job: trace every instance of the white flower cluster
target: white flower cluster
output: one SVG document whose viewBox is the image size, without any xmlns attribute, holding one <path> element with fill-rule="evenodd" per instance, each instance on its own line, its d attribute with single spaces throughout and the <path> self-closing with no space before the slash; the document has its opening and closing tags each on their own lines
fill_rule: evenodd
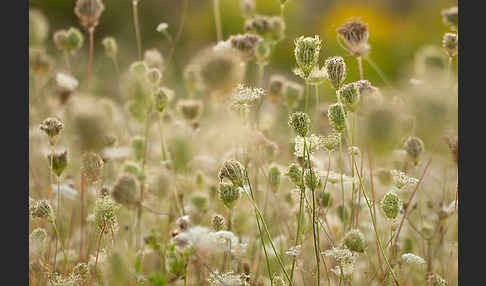
<svg viewBox="0 0 486 286">
<path fill-rule="evenodd" d="M 346 277 L 350 276 L 354 270 L 354 265 L 357 259 L 357 255 L 351 251 L 345 248 L 338 248 L 332 247 L 334 248 L 324 251 L 323 253 L 325 256 L 334 258 L 338 263 L 338 265 L 330 270 L 334 273 L 339 276 L 343 275 Z"/>
<path fill-rule="evenodd" d="M 249 112 L 249 110 L 260 98 L 264 96 L 265 92 L 263 88 L 254 88 L 248 87 L 240 83 L 237 87 L 235 92 L 233 94 L 233 100 L 231 106 L 234 110 L 241 111 Z"/>
<path fill-rule="evenodd" d="M 411 177 L 410 177 L 406 174 L 405 173 L 398 170 L 393 169 L 391 172 L 393 183 L 396 188 L 401 189 L 410 184 L 414 184 L 418 183 L 418 179 Z"/>
<path fill-rule="evenodd" d="M 301 245 L 297 245 L 293 247 L 292 246 L 289 250 L 288 249 L 285 253 L 290 256 L 295 257 L 299 256 L 301 252 Z"/>
<path fill-rule="evenodd" d="M 56 77 L 56 81 L 58 86 L 69 91 L 74 91 L 78 86 L 78 80 L 72 76 L 64 73 L 57 73 Z"/>
<path fill-rule="evenodd" d="M 208 282 L 212 285 L 217 285 L 238 286 L 245 286 L 249 285 L 246 281 L 246 275 L 244 274 L 236 274 L 231 271 L 226 273 L 220 273 L 216 270 L 215 272 L 210 273 L 208 280 Z"/>
<path fill-rule="evenodd" d="M 320 149 L 322 146 L 320 137 L 314 134 L 311 134 L 311 135 L 305 138 L 306 143 L 306 147 L 310 152 L 310 154 Z M 295 140 L 294 155 L 298 157 L 303 157 L 304 155 L 304 137 L 297 135 L 295 138 Z"/>
<path fill-rule="evenodd" d="M 401 257 L 404 262 L 408 264 L 423 265 L 425 264 L 425 260 L 422 258 L 414 254 L 410 253 L 406 253 L 401 256 Z"/>
</svg>

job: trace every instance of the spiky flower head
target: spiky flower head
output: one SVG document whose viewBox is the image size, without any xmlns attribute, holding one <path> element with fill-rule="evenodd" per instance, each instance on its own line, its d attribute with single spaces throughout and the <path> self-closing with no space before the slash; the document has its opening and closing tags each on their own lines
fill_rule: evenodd
<svg viewBox="0 0 486 286">
<path fill-rule="evenodd" d="M 144 56 L 144 61 L 150 69 L 151 68 L 161 68 L 164 62 L 164 59 L 161 54 L 157 49 L 153 48 L 154 49 L 149 49 L 145 51 Z"/>
<path fill-rule="evenodd" d="M 443 9 L 441 12 L 442 17 L 443 19 L 443 23 L 450 26 L 454 29 L 457 30 L 458 22 L 458 7 L 456 6 L 454 6 L 447 9 Z"/>
<path fill-rule="evenodd" d="M 354 112 L 359 101 L 360 97 L 359 89 L 357 87 L 355 83 L 351 83 L 344 85 L 339 89 L 337 93 L 340 98 L 341 101 L 344 105 L 349 111 Z"/>
<path fill-rule="evenodd" d="M 346 65 L 343 58 L 339 56 L 334 56 L 336 57 L 331 57 L 327 59 L 326 59 L 324 67 L 326 71 L 329 80 L 334 89 L 338 90 L 341 86 L 345 79 L 347 74 L 346 71 Z"/>
<path fill-rule="evenodd" d="M 177 103 L 177 109 L 178 111 L 186 120 L 191 121 L 197 120 L 200 116 L 202 112 L 203 108 L 203 102 L 200 100 L 194 100 L 188 99 L 190 100 L 179 100 Z"/>
<path fill-rule="evenodd" d="M 416 166 L 418 162 L 421 154 L 423 153 L 424 149 L 424 144 L 422 140 L 420 138 L 411 136 L 404 143 L 403 148 L 407 153 L 407 155 L 411 158 Z"/>
<path fill-rule="evenodd" d="M 134 176 L 127 174 L 122 174 L 117 180 L 113 186 L 112 195 L 113 199 L 118 203 L 129 206 L 136 204 L 138 201 L 137 195 L 138 191 L 138 187 L 137 182 Z"/>
<path fill-rule="evenodd" d="M 362 233 L 358 230 L 354 229 L 350 231 L 344 236 L 343 243 L 343 245 L 348 249 L 355 252 L 363 253 L 365 244 L 364 237 Z"/>
<path fill-rule="evenodd" d="M 319 59 L 319 55 L 322 43 L 319 36 L 315 35 L 317 36 L 311 37 L 306 37 L 302 36 L 295 40 L 295 47 L 294 52 L 297 64 L 306 78 L 308 78 L 316 65 Z"/>
<path fill-rule="evenodd" d="M 231 47 L 238 51 L 244 60 L 249 60 L 253 58 L 255 54 L 256 48 L 259 42 L 263 42 L 263 38 L 261 36 L 254 34 L 246 33 L 244 34 L 239 34 L 230 36 L 227 41 L 230 43 Z"/>
<path fill-rule="evenodd" d="M 225 224 L 225 220 L 224 217 L 218 214 L 217 214 L 215 215 L 214 215 L 211 221 L 211 224 L 214 231 L 219 231 L 223 229 Z"/>
<path fill-rule="evenodd" d="M 241 188 L 232 184 L 232 183 L 221 182 L 219 188 L 219 199 L 222 200 L 226 207 L 230 208 L 229 209 L 233 208 L 236 202 L 239 198 L 240 196 L 240 192 Z"/>
<path fill-rule="evenodd" d="M 63 130 L 64 126 L 63 122 L 59 119 L 54 117 L 50 117 L 46 119 L 41 123 L 39 128 L 47 134 L 49 138 L 49 141 L 51 145 L 55 145 L 59 136 Z"/>
<path fill-rule="evenodd" d="M 98 23 L 100 17 L 105 8 L 101 0 L 77 0 L 75 6 L 74 11 L 80 21 L 81 25 L 88 29 L 96 27 Z"/>
<path fill-rule="evenodd" d="M 232 159 L 231 159 L 224 162 L 223 165 L 219 171 L 218 178 L 219 176 L 220 182 L 221 181 L 225 178 L 231 181 L 234 185 L 239 187 L 243 187 L 245 183 L 245 170 L 243 166 L 239 161 Z"/>
<path fill-rule="evenodd" d="M 110 230 L 116 231 L 117 229 L 118 223 L 116 215 L 120 207 L 110 196 L 106 196 L 99 198 L 95 201 L 95 205 L 93 210 L 94 218 L 94 222 L 100 231 L 104 229 L 106 233 Z"/>
<path fill-rule="evenodd" d="M 300 186 L 302 182 L 302 170 L 297 163 L 293 163 L 291 164 L 290 164 L 285 175 L 286 176 L 290 179 L 291 182 L 298 186 Z"/>
<path fill-rule="evenodd" d="M 330 105 L 328 111 L 328 117 L 330 122 L 333 127 L 337 132 L 341 133 L 345 130 L 346 126 L 346 121 L 347 111 L 343 109 L 345 108 L 340 103 L 337 103 Z"/>
<path fill-rule="evenodd" d="M 453 56 L 457 55 L 458 49 L 458 37 L 456 33 L 445 33 L 443 37 L 442 44 L 442 45 L 449 57 L 453 57 Z"/>
<path fill-rule="evenodd" d="M 101 178 L 103 166 L 104 166 L 104 162 L 102 158 L 97 154 L 93 152 L 88 152 L 83 155 L 83 164 L 82 171 L 84 175 L 89 181 L 94 182 L 98 181 Z"/>
<path fill-rule="evenodd" d="M 303 96 L 304 92 L 304 90 L 303 86 L 298 83 L 291 81 L 287 81 L 284 86 L 283 89 L 283 95 L 285 102 L 286 105 L 291 109 L 296 108 L 298 105 Z"/>
<path fill-rule="evenodd" d="M 278 165 L 274 164 L 270 166 L 268 173 L 268 178 L 270 186 L 273 191 L 278 191 L 280 185 L 281 177 L 281 171 Z"/>
<path fill-rule="evenodd" d="M 52 170 L 59 178 L 67 166 L 68 162 L 67 150 L 63 148 L 63 150 L 51 152 L 48 156 L 49 163 L 53 162 L 52 163 Z"/>
<path fill-rule="evenodd" d="M 399 197 L 395 192 L 390 191 L 386 193 L 381 201 L 381 208 L 385 216 L 389 219 L 395 219 L 398 215 L 400 211 L 402 204 L 402 202 Z"/>
<path fill-rule="evenodd" d="M 104 47 L 105 52 L 106 56 L 112 59 L 116 59 L 118 51 L 118 46 L 115 38 L 113 37 L 106 37 L 102 40 L 102 44 Z"/>
<path fill-rule="evenodd" d="M 320 137 L 320 143 L 328 152 L 332 152 L 336 150 L 338 148 L 341 141 L 341 134 L 339 133 L 332 133 L 328 135 Z"/>
<path fill-rule="evenodd" d="M 39 200 L 31 206 L 29 210 L 32 218 L 37 219 L 46 219 L 51 222 L 54 222 L 55 218 L 55 216 L 52 208 L 50 204 L 47 200 Z"/>
<path fill-rule="evenodd" d="M 305 137 L 307 134 L 309 130 L 310 126 L 310 120 L 309 115 L 303 112 L 293 112 L 289 117 L 288 125 L 294 130 L 294 132 L 303 137 Z"/>
<path fill-rule="evenodd" d="M 369 36 L 368 25 L 364 23 L 358 18 L 352 18 L 346 22 L 341 26 L 337 30 L 338 35 L 343 41 L 347 48 L 349 53 L 353 56 L 362 56 L 367 54 L 370 48 L 368 41 Z"/>
<path fill-rule="evenodd" d="M 174 96 L 174 91 L 164 87 L 160 87 L 153 93 L 154 97 L 154 102 L 156 110 L 161 113 L 164 111 L 168 104 L 170 99 Z"/>
<path fill-rule="evenodd" d="M 305 169 L 304 172 L 305 185 L 310 189 L 312 190 L 316 190 L 320 188 L 322 184 L 320 173 L 318 170 L 314 169 Z"/>
</svg>

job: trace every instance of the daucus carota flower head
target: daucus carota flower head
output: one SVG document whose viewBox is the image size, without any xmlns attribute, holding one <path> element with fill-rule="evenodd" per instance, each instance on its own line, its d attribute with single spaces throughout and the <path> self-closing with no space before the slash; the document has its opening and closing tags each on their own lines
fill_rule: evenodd
<svg viewBox="0 0 486 286">
<path fill-rule="evenodd" d="M 342 104 L 338 103 L 337 103 L 330 105 L 328 111 L 328 117 L 331 124 L 336 131 L 340 133 L 344 131 L 346 127 L 346 119 L 347 113 Z"/>
<path fill-rule="evenodd" d="M 98 23 L 100 17 L 105 8 L 101 0 L 77 0 L 74 11 L 80 21 L 81 25 L 88 29 L 96 27 Z"/>
<path fill-rule="evenodd" d="M 361 253 L 365 251 L 364 250 L 365 243 L 363 234 L 359 231 L 359 230 L 356 229 L 349 231 L 345 236 L 343 240 L 343 245 L 348 249 L 352 251 Z"/>
<path fill-rule="evenodd" d="M 106 196 L 97 199 L 93 210 L 94 218 L 94 222 L 100 231 L 104 228 L 106 232 L 110 230 L 116 231 L 117 229 L 118 223 L 116 215 L 120 207 L 110 196 Z"/>
<path fill-rule="evenodd" d="M 352 18 L 337 29 L 338 36 L 343 40 L 345 44 L 348 51 L 353 56 L 359 56 L 366 55 L 370 48 L 368 41 L 369 36 L 368 25 L 362 22 L 361 22 L 359 18 Z"/>
<path fill-rule="evenodd" d="M 118 50 L 118 46 L 115 38 L 113 37 L 106 37 L 102 40 L 102 44 L 104 47 L 104 49 L 106 56 L 112 59 L 115 59 L 117 56 Z"/>
<path fill-rule="evenodd" d="M 401 257 L 402 261 L 406 263 L 407 264 L 419 265 L 423 265 L 426 263 L 424 259 L 412 253 L 404 253 Z"/>
<path fill-rule="evenodd" d="M 77 281 L 83 283 L 87 282 L 90 274 L 88 264 L 84 262 L 79 262 L 72 270 L 71 275 L 75 281 Z"/>
<path fill-rule="evenodd" d="M 454 6 L 447 9 L 443 9 L 441 12 L 442 17 L 443 19 L 443 23 L 450 26 L 455 29 L 457 29 L 458 23 L 458 7 L 456 6 Z"/>
<path fill-rule="evenodd" d="M 210 274 L 208 278 L 208 282 L 212 285 L 223 286 L 221 285 L 236 286 L 245 286 L 249 285 L 246 280 L 245 274 L 237 274 L 232 271 L 224 273 L 220 273 L 217 269 L 216 271 L 210 273 Z"/>
<path fill-rule="evenodd" d="M 331 57 L 327 59 L 326 59 L 324 67 L 326 71 L 327 76 L 331 84 L 336 90 L 340 88 L 346 77 L 346 66 L 343 58 L 339 56 L 334 56 L 336 57 Z"/>
<path fill-rule="evenodd" d="M 214 215 L 211 221 L 211 225 L 212 227 L 215 231 L 219 231 L 223 229 L 225 225 L 225 221 L 224 217 L 218 214 Z"/>
<path fill-rule="evenodd" d="M 93 182 L 97 181 L 101 178 L 103 166 L 104 166 L 104 162 L 102 158 L 97 154 L 93 152 L 88 152 L 83 155 L 83 164 L 82 171 L 84 175 L 85 175 L 87 179 Z"/>
<path fill-rule="evenodd" d="M 310 126 L 310 119 L 307 113 L 301 112 L 294 112 L 289 116 L 288 125 L 293 129 L 295 133 L 303 137 L 305 137 L 307 134 L 309 130 Z"/>
<path fill-rule="evenodd" d="M 370 82 L 367 80 L 359 80 L 354 83 L 357 87 L 361 96 L 374 95 L 378 92 L 378 89 L 376 87 L 372 86 Z"/>
<path fill-rule="evenodd" d="M 48 156 L 49 163 L 53 162 L 52 163 L 52 170 L 59 178 L 67 166 L 68 162 L 67 150 L 65 149 L 63 150 L 51 152 Z"/>
<path fill-rule="evenodd" d="M 339 95 L 341 101 L 345 106 L 346 108 L 352 112 L 354 112 L 358 103 L 360 98 L 360 94 L 359 90 L 355 84 L 356 83 L 348 83 L 350 84 L 343 85 L 338 91 L 338 97 Z"/>
<path fill-rule="evenodd" d="M 240 196 L 241 188 L 236 186 L 231 183 L 221 182 L 219 188 L 219 198 L 229 209 L 233 208 L 236 202 L 239 198 Z"/>
<path fill-rule="evenodd" d="M 57 73 L 56 76 L 56 82 L 59 87 L 64 90 L 71 92 L 75 90 L 78 86 L 79 83 L 78 80 L 71 75 L 63 73 Z"/>
<path fill-rule="evenodd" d="M 257 101 L 261 99 L 265 95 L 265 90 L 261 88 L 254 88 L 246 86 L 242 84 L 239 84 L 236 89 L 233 93 L 232 103 L 231 104 L 231 108 L 235 110 L 245 112 L 249 112 L 251 107 L 257 103 Z"/>
<path fill-rule="evenodd" d="M 285 24 L 280 17 L 272 17 L 261 15 L 255 15 L 254 17 L 250 18 L 245 21 L 245 31 L 257 34 L 264 38 L 266 40 L 277 41 L 282 39 L 284 35 L 285 28 Z"/>
<path fill-rule="evenodd" d="M 52 222 L 55 220 L 55 216 L 52 208 L 50 204 L 47 200 L 39 200 L 31 206 L 29 210 L 32 218 L 37 219 L 47 219 L 47 220 Z"/>
<path fill-rule="evenodd" d="M 118 203 L 125 205 L 132 205 L 138 203 L 137 195 L 138 191 L 138 187 L 136 179 L 132 175 L 126 174 L 122 174 L 117 180 L 113 186 L 112 195 L 113 199 Z"/>
<path fill-rule="evenodd" d="M 82 33 L 76 28 L 72 27 L 67 30 L 59 30 L 54 33 L 53 38 L 55 45 L 59 50 L 71 53 L 75 53 L 77 51 L 82 47 L 84 40 Z"/>
<path fill-rule="evenodd" d="M 453 56 L 457 55 L 458 49 L 458 37 L 456 33 L 445 33 L 443 37 L 442 44 L 442 45 L 449 57 L 453 57 Z"/>
<path fill-rule="evenodd" d="M 418 183 L 418 179 L 409 176 L 403 172 L 398 170 L 394 169 L 390 171 L 392 182 L 395 187 L 399 189 L 401 189 L 410 184 L 414 184 Z"/>
<path fill-rule="evenodd" d="M 293 164 L 290 164 L 285 175 L 286 176 L 289 178 L 291 182 L 298 186 L 300 186 L 302 182 L 302 169 L 295 163 L 291 163 Z"/>
<path fill-rule="evenodd" d="M 356 254 L 350 251 L 349 249 L 345 248 L 340 248 L 332 247 L 334 248 L 324 251 L 325 256 L 334 258 L 340 265 L 353 264 L 355 263 L 357 258 Z"/>
<path fill-rule="evenodd" d="M 304 172 L 304 176 L 305 184 L 308 188 L 312 190 L 316 190 L 320 188 L 322 184 L 321 180 L 321 176 L 320 172 L 316 169 L 305 169 Z"/>
<path fill-rule="evenodd" d="M 399 197 L 395 192 L 390 191 L 386 193 L 381 201 L 381 208 L 386 218 L 391 219 L 395 219 L 398 215 L 402 206 L 402 202 Z"/>
<path fill-rule="evenodd" d="M 59 119 L 55 117 L 50 117 L 46 119 L 40 124 L 39 128 L 46 133 L 49 138 L 50 145 L 54 145 L 56 142 L 64 127 L 64 123 Z"/>
<path fill-rule="evenodd" d="M 239 187 L 243 187 L 245 183 L 245 170 L 243 166 L 239 161 L 232 159 L 231 159 L 224 162 L 223 165 L 219 171 L 218 176 L 221 182 L 225 178 L 231 181 L 234 185 Z"/>
<path fill-rule="evenodd" d="M 230 36 L 227 41 L 230 43 L 231 47 L 238 51 L 244 60 L 249 60 L 253 58 L 256 50 L 256 48 L 259 42 L 263 41 L 263 38 L 261 36 L 254 34 L 247 33 L 243 34 L 234 35 Z"/>
<path fill-rule="evenodd" d="M 319 36 L 315 35 L 317 36 L 311 37 L 306 37 L 302 36 L 295 40 L 295 47 L 294 52 L 297 64 L 306 78 L 308 78 L 314 68 L 317 64 L 322 43 Z"/>
<path fill-rule="evenodd" d="M 155 109 L 160 113 L 164 111 L 168 104 L 170 100 L 170 99 L 174 97 L 174 91 L 164 87 L 160 87 L 153 93 L 154 97 L 154 101 Z"/>
<path fill-rule="evenodd" d="M 411 136 L 404 143 L 403 148 L 407 153 L 407 155 L 411 158 L 415 165 L 417 164 L 420 158 L 420 155 L 423 153 L 424 149 L 424 144 L 422 140 L 420 138 Z"/>
</svg>

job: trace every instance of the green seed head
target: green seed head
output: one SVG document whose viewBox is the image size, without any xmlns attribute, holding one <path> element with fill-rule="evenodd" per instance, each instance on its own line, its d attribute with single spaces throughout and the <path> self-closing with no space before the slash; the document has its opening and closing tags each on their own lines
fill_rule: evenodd
<svg viewBox="0 0 486 286">
<path fill-rule="evenodd" d="M 174 91 L 164 87 L 161 87 L 154 92 L 154 101 L 156 110 L 160 113 L 164 111 L 168 104 L 170 100 L 174 95 Z"/>
<path fill-rule="evenodd" d="M 290 180 L 293 183 L 298 186 L 300 186 L 302 182 L 302 169 L 296 163 L 292 163 L 288 168 L 287 173 L 285 173 L 285 177 L 286 175 Z"/>
<path fill-rule="evenodd" d="M 321 178 L 319 172 L 315 169 L 306 169 L 304 172 L 304 177 L 306 186 L 310 189 L 312 190 L 316 190 L 320 188 L 322 185 Z"/>
<path fill-rule="evenodd" d="M 112 59 L 116 59 L 118 51 L 118 48 L 117 43 L 114 37 L 107 37 L 102 40 L 102 44 L 103 44 L 106 56 Z"/>
<path fill-rule="evenodd" d="M 332 133 L 328 135 L 320 138 L 320 144 L 326 148 L 328 152 L 332 152 L 336 150 L 339 146 L 341 142 L 341 134 L 339 133 Z"/>
<path fill-rule="evenodd" d="M 115 231 L 117 230 L 118 222 L 116 217 L 116 213 L 117 213 L 120 207 L 110 196 L 105 196 L 97 199 L 93 210 L 94 218 L 94 222 L 100 231 L 104 228 L 106 232 L 111 229 L 111 230 Z"/>
<path fill-rule="evenodd" d="M 55 216 L 53 212 L 53 210 L 50 204 L 47 200 L 39 200 L 31 206 L 29 210 L 32 217 L 32 218 L 37 219 L 46 219 L 52 222 L 55 220 Z"/>
<path fill-rule="evenodd" d="M 222 200 L 226 207 L 230 208 L 229 209 L 233 208 L 236 202 L 239 198 L 240 196 L 240 192 L 241 188 L 236 186 L 231 183 L 229 183 L 221 182 L 219 188 L 219 196 L 220 200 Z"/>
<path fill-rule="evenodd" d="M 49 164 L 50 164 L 52 160 L 52 170 L 59 178 L 67 166 L 68 162 L 67 150 L 63 150 L 61 151 L 57 151 L 51 152 L 48 156 Z"/>
<path fill-rule="evenodd" d="M 97 26 L 100 17 L 105 8 L 101 0 L 77 0 L 74 11 L 78 17 L 82 26 L 83 26 L 87 29 L 93 28 Z"/>
<path fill-rule="evenodd" d="M 221 182 L 224 178 L 225 178 L 231 181 L 235 186 L 239 187 L 243 187 L 245 183 L 245 173 L 243 165 L 238 161 L 236 160 L 231 159 L 224 162 L 222 167 L 219 172 L 218 176 Z"/>
<path fill-rule="evenodd" d="M 310 119 L 308 115 L 306 113 L 302 112 L 293 112 L 289 117 L 288 125 L 299 135 L 303 137 L 305 137 L 307 134 L 309 130 L 310 126 Z"/>
<path fill-rule="evenodd" d="M 162 75 L 161 71 L 157 68 L 149 68 L 146 74 L 146 76 L 148 80 L 154 87 L 158 87 L 162 79 Z"/>
<path fill-rule="evenodd" d="M 348 232 L 345 236 L 343 240 L 343 243 L 345 247 L 352 251 L 363 253 L 364 251 L 364 238 L 363 234 L 358 230 L 356 229 Z"/>
<path fill-rule="evenodd" d="M 388 191 L 384 196 L 381 202 L 381 208 L 385 216 L 386 217 L 390 219 L 395 219 L 398 215 L 400 211 L 402 204 L 401 200 L 397 194 L 391 191 Z"/>
<path fill-rule="evenodd" d="M 270 186 L 273 191 L 278 191 L 280 185 L 281 177 L 281 172 L 280 168 L 276 165 L 272 165 L 269 170 L 268 177 Z"/>
<path fill-rule="evenodd" d="M 338 56 L 329 58 L 325 61 L 325 65 L 324 67 L 326 71 L 327 75 L 328 78 L 332 86 L 337 90 L 340 88 L 346 77 L 346 66 L 343 58 Z"/>
<path fill-rule="evenodd" d="M 66 32 L 64 40 L 64 44 L 63 44 L 66 50 L 71 53 L 75 53 L 77 51 L 82 47 L 84 40 L 84 38 L 82 34 L 77 28 L 71 27 Z"/>
<path fill-rule="evenodd" d="M 355 84 L 353 83 L 348 83 L 350 84 L 343 85 L 338 91 L 338 96 L 340 97 L 341 101 L 346 107 L 348 109 L 352 112 L 354 112 L 359 101 L 360 95 L 359 90 Z"/>
<path fill-rule="evenodd" d="M 335 103 L 335 104 L 330 105 L 328 111 L 328 117 L 331 124 L 336 131 L 340 133 L 344 131 L 346 127 L 346 120 L 347 112 L 345 111 L 343 106 L 339 103 Z"/>
<path fill-rule="evenodd" d="M 295 40 L 295 48 L 294 52 L 297 64 L 303 73 L 306 78 L 308 78 L 318 61 L 322 42 L 317 34 L 314 38 L 310 37 L 306 37 L 302 36 Z"/>
</svg>

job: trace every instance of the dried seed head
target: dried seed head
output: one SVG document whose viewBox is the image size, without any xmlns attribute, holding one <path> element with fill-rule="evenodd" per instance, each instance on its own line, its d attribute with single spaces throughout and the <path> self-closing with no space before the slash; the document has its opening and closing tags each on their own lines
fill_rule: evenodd
<svg viewBox="0 0 486 286">
<path fill-rule="evenodd" d="M 442 44 L 442 45 L 449 57 L 453 57 L 453 56 L 457 55 L 458 49 L 458 37 L 456 33 L 445 33 L 443 37 Z"/>
<path fill-rule="evenodd" d="M 103 196 L 105 197 L 99 198 L 95 201 L 95 205 L 93 210 L 94 218 L 94 222 L 100 231 L 104 228 L 106 233 L 110 230 L 117 231 L 118 223 L 116 215 L 120 207 L 110 196 Z"/>
<path fill-rule="evenodd" d="M 279 17 L 272 17 L 261 15 L 256 15 L 251 18 L 245 21 L 245 31 L 248 32 L 258 34 L 266 40 L 275 41 L 279 41 L 284 37 L 285 25 L 284 21 Z"/>
<path fill-rule="evenodd" d="M 113 187 L 112 194 L 113 199 L 118 203 L 129 206 L 136 204 L 138 201 L 137 196 L 138 190 L 138 186 L 135 178 L 131 175 L 127 174 L 123 174 L 118 178 Z"/>
<path fill-rule="evenodd" d="M 118 51 L 118 48 L 117 43 L 114 37 L 105 37 L 102 41 L 104 48 L 106 56 L 112 59 L 116 59 Z"/>
<path fill-rule="evenodd" d="M 328 117 L 330 122 L 333 127 L 338 133 L 342 133 L 345 130 L 346 126 L 346 120 L 347 112 L 345 111 L 343 106 L 339 103 L 335 103 L 335 104 L 330 105 L 328 111 Z"/>
<path fill-rule="evenodd" d="M 405 142 L 403 146 L 403 147 L 406 151 L 408 156 L 411 158 L 415 165 L 418 163 L 421 154 L 423 153 L 424 149 L 424 144 L 422 140 L 420 138 L 416 137 L 409 137 Z"/>
<path fill-rule="evenodd" d="M 68 162 L 67 150 L 63 149 L 65 150 L 51 152 L 48 156 L 49 163 L 53 162 L 52 163 L 52 170 L 59 178 L 67 166 Z"/>
<path fill-rule="evenodd" d="M 231 181 L 234 185 L 239 187 L 243 187 L 245 183 L 245 170 L 243 166 L 239 161 L 232 159 L 231 159 L 224 162 L 223 165 L 219 171 L 218 178 L 219 176 L 220 182 L 221 181 L 225 178 Z"/>
<path fill-rule="evenodd" d="M 390 219 L 395 219 L 398 215 L 400 211 L 402 204 L 402 202 L 396 193 L 390 191 L 386 193 L 381 201 L 381 208 L 385 216 L 386 217 Z"/>
<path fill-rule="evenodd" d="M 324 68 L 325 68 L 328 78 L 333 87 L 337 90 L 340 88 L 346 77 L 346 66 L 343 58 L 338 56 L 334 57 L 331 57 L 327 59 L 326 59 Z"/>
<path fill-rule="evenodd" d="M 351 83 L 344 85 L 339 89 L 337 93 L 340 98 L 341 101 L 344 105 L 350 112 L 354 112 L 359 101 L 360 97 L 359 89 L 357 87 L 354 83 Z"/>
<path fill-rule="evenodd" d="M 40 45 L 44 43 L 48 36 L 49 32 L 49 24 L 46 17 L 40 10 L 36 9 L 29 9 L 29 46 Z"/>
<path fill-rule="evenodd" d="M 278 165 L 273 164 L 269 169 L 268 174 L 268 178 L 271 188 L 274 192 L 277 191 L 278 191 L 280 185 L 281 177 L 281 171 Z"/>
<path fill-rule="evenodd" d="M 295 40 L 295 47 L 294 52 L 297 64 L 300 69 L 307 79 L 318 62 L 322 42 L 319 36 L 315 35 L 317 36 L 311 37 L 306 37 L 302 36 Z"/>
<path fill-rule="evenodd" d="M 368 43 L 369 33 L 367 24 L 361 22 L 359 18 L 352 18 L 337 29 L 338 36 L 342 38 L 345 44 L 352 56 L 361 56 L 367 54 L 370 48 Z"/>
<path fill-rule="evenodd" d="M 286 173 L 285 174 L 290 180 L 293 183 L 298 186 L 301 186 L 302 182 L 302 169 L 296 163 L 292 163 L 288 168 Z"/>
<path fill-rule="evenodd" d="M 47 234 L 44 228 L 36 228 L 30 233 L 29 238 L 30 241 L 37 244 L 37 245 L 42 246 L 46 240 L 47 236 Z"/>
<path fill-rule="evenodd" d="M 87 29 L 93 28 L 97 26 L 100 17 L 105 8 L 101 0 L 77 0 L 74 10 L 75 13 L 79 19 L 82 26 L 83 26 Z"/>
<path fill-rule="evenodd" d="M 154 93 L 154 101 L 156 110 L 161 113 L 164 111 L 168 104 L 170 99 L 174 97 L 174 91 L 164 87 L 160 87 Z"/>
<path fill-rule="evenodd" d="M 364 237 L 362 233 L 359 230 L 356 229 L 349 231 L 345 236 L 343 240 L 343 245 L 348 249 L 355 252 L 363 253 L 365 244 Z"/>
<path fill-rule="evenodd" d="M 286 105 L 291 109 L 296 108 L 298 105 L 303 96 L 304 92 L 304 90 L 303 86 L 295 82 L 289 81 L 288 81 L 284 84 L 283 91 L 283 95 L 285 102 Z"/>
<path fill-rule="evenodd" d="M 294 132 L 303 137 L 305 137 L 307 134 L 309 130 L 310 126 L 310 119 L 308 115 L 306 113 L 302 112 L 293 112 L 289 117 L 288 125 L 294 130 Z"/>
<path fill-rule="evenodd" d="M 70 53 L 74 53 L 78 51 L 82 46 L 84 41 L 84 38 L 82 34 L 77 28 L 71 27 L 65 33 L 63 38 L 61 35 L 60 40 L 63 42 L 59 44 L 63 47 L 64 51 L 65 50 Z"/>
<path fill-rule="evenodd" d="M 358 80 L 360 81 L 356 81 L 355 84 L 357 87 L 361 96 L 375 95 L 378 91 L 378 90 L 376 87 L 372 86 L 370 82 L 367 80 Z"/>
<path fill-rule="evenodd" d="M 52 208 L 50 204 L 47 200 L 40 200 L 31 206 L 29 210 L 32 218 L 37 219 L 46 219 L 50 221 L 50 222 L 54 222 L 55 218 L 55 216 Z"/>
<path fill-rule="evenodd" d="M 454 6 L 447 9 L 442 10 L 441 13 L 443 19 L 443 23 L 450 26 L 454 29 L 457 30 L 458 22 L 458 7 L 456 6 Z"/>
<path fill-rule="evenodd" d="M 217 214 L 215 215 L 214 215 L 211 221 L 212 229 L 213 227 L 214 231 L 219 231 L 223 229 L 225 225 L 225 220 L 223 216 Z"/>
<path fill-rule="evenodd" d="M 63 122 L 59 119 L 54 117 L 50 117 L 48 118 L 47 118 L 41 123 L 39 128 L 46 133 L 49 138 L 49 141 L 51 145 L 55 145 L 55 143 L 57 143 L 59 136 L 63 130 L 64 126 Z"/>
<path fill-rule="evenodd" d="M 321 179 L 320 173 L 318 170 L 314 169 L 305 169 L 304 174 L 305 184 L 308 188 L 312 190 L 316 190 L 320 188 L 322 184 Z"/>
<path fill-rule="evenodd" d="M 94 182 L 98 181 L 101 178 L 103 166 L 104 166 L 104 162 L 102 158 L 97 154 L 93 152 L 88 152 L 83 155 L 83 164 L 82 171 L 83 173 L 89 181 Z"/>
<path fill-rule="evenodd" d="M 150 69 L 151 68 L 161 68 L 164 62 L 164 59 L 161 54 L 158 50 L 154 48 L 155 49 L 150 49 L 145 51 L 144 56 L 144 61 Z"/>
<path fill-rule="evenodd" d="M 197 120 L 200 116 L 202 112 L 203 108 L 203 102 L 200 100 L 179 100 L 177 103 L 177 109 L 178 111 L 184 118 L 185 119 L 189 121 L 193 121 Z"/>
<path fill-rule="evenodd" d="M 445 279 L 443 279 L 440 275 L 433 273 L 435 274 L 430 274 L 428 275 L 426 281 L 427 279 L 427 286 L 447 286 L 447 283 Z"/>
<path fill-rule="evenodd" d="M 236 186 L 231 183 L 229 183 L 221 182 L 219 188 L 219 199 L 222 200 L 226 207 L 230 208 L 229 209 L 233 208 L 237 200 L 239 199 L 240 195 L 241 188 Z"/>
<path fill-rule="evenodd" d="M 239 51 L 241 55 L 244 60 L 249 60 L 253 58 L 257 47 L 258 43 L 263 41 L 263 38 L 258 35 L 246 33 L 247 34 L 243 34 L 233 35 L 229 37 L 228 42 L 230 43 L 231 47 Z"/>
</svg>

